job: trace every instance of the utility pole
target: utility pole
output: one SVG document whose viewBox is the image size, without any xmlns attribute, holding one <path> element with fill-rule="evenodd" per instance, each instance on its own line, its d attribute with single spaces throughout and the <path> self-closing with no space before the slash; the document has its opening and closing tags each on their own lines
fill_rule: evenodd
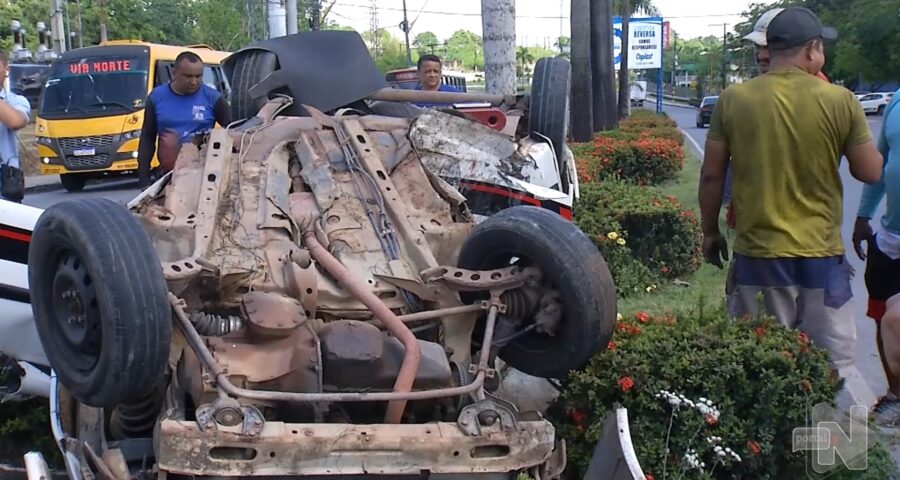
<svg viewBox="0 0 900 480">
<path fill-rule="evenodd" d="M 722 90 L 724 91 L 727 86 L 727 24 L 723 24 L 723 35 L 722 58 Z"/>
<path fill-rule="evenodd" d="M 515 0 L 481 0 L 482 12 L 483 41 L 486 93 L 491 94 L 514 95 L 516 91 L 515 8 Z"/>
<path fill-rule="evenodd" d="M 107 20 L 107 9 L 106 9 L 108 0 L 98 1 L 99 11 L 100 9 L 99 20 L 99 26 L 100 42 L 102 43 L 108 41 L 108 36 L 106 20 Z"/>
<path fill-rule="evenodd" d="M 629 0 L 621 0 L 622 9 L 620 13 L 622 21 L 622 44 L 619 75 L 618 108 L 618 119 L 625 119 L 630 113 L 630 84 L 628 60 L 629 59 L 630 19 L 631 8 Z"/>
<path fill-rule="evenodd" d="M 58 55 L 60 55 L 66 51 L 66 45 L 64 21 L 62 6 L 62 0 L 51 0 L 51 41 L 54 52 Z"/>
<path fill-rule="evenodd" d="M 403 31 L 405 35 L 406 50 L 407 58 L 407 65 L 408 67 L 412 66 L 410 43 L 409 35 L 410 27 L 407 14 L 407 9 L 406 0 L 403 0 L 403 20 L 400 26 Z"/>
<path fill-rule="evenodd" d="M 613 57 L 612 0 L 590 0 L 591 46 L 591 74 L 593 117 L 593 132 L 615 129 L 617 125 L 614 61 Z"/>
<path fill-rule="evenodd" d="M 721 24 L 711 24 L 708 26 L 717 26 L 721 25 L 723 28 L 722 55 L 722 62 L 721 83 L 723 92 L 727 86 L 727 26 L 730 24 L 724 23 Z M 710 61 L 710 65 L 712 65 L 712 61 Z"/>
<path fill-rule="evenodd" d="M 82 13 L 81 0 L 77 0 L 78 16 L 78 30 L 79 48 L 83 48 L 83 34 Z"/>
<path fill-rule="evenodd" d="M 289 35 L 296 34 L 298 30 L 298 17 L 297 0 L 286 0 L 286 33 Z M 315 13 L 318 5 L 318 0 L 312 0 L 313 7 Z M 317 15 L 313 15 L 314 22 L 317 21 Z M 317 25 L 312 27 L 313 30 L 318 30 Z"/>
<path fill-rule="evenodd" d="M 267 11 L 268 29 L 269 33 L 268 38 L 272 38 L 281 37 L 286 35 L 286 9 L 284 4 L 284 0 L 267 0 Z"/>
<path fill-rule="evenodd" d="M 571 29 L 571 67 L 572 72 L 571 85 L 571 127 L 573 139 L 577 142 L 586 142 L 591 140 L 594 130 L 591 55 L 591 11 L 590 0 L 571 0 L 571 11 L 570 15 Z"/>
<path fill-rule="evenodd" d="M 370 29 L 372 33 L 372 53 L 373 58 L 378 58 L 380 55 L 380 42 L 377 0 L 371 0 L 370 7 Z"/>
</svg>

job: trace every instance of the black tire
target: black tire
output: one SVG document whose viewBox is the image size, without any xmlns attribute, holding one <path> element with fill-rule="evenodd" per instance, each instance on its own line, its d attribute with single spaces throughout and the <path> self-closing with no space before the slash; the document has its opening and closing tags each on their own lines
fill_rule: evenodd
<svg viewBox="0 0 900 480">
<path fill-rule="evenodd" d="M 877 114 L 877 115 L 882 116 L 884 115 L 886 107 L 885 105 L 881 105 L 878 107 Z"/>
<path fill-rule="evenodd" d="M 504 210 L 488 218 L 475 228 L 462 246 L 459 258 L 459 267 L 470 269 L 489 269 L 508 266 L 511 258 L 516 257 L 540 268 L 562 296 L 563 320 L 558 332 L 553 336 L 530 332 L 516 339 L 500 350 L 499 356 L 515 368 L 531 375 L 546 378 L 564 378 L 571 370 L 583 368 L 595 353 L 606 347 L 613 331 L 617 309 L 614 283 L 607 265 L 598 249 L 578 227 L 552 211 L 532 206 L 516 206 Z"/>
<path fill-rule="evenodd" d="M 43 212 L 34 229 L 28 257 L 31 301 L 38 334 L 51 366 L 55 369 L 62 383 L 79 402 L 96 407 L 111 407 L 120 403 L 138 401 L 146 396 L 148 387 L 161 379 L 168 359 L 171 335 L 171 309 L 163 273 L 152 243 L 145 230 L 128 211 L 111 200 L 95 198 L 57 203 Z"/>
<path fill-rule="evenodd" d="M 232 117 L 233 121 L 250 118 L 256 115 L 269 99 L 265 96 L 257 98 L 252 98 L 249 92 L 252 88 L 278 68 L 277 57 L 274 53 L 262 50 L 250 50 L 239 53 L 235 61 L 231 82 L 232 86 L 232 98 L 231 103 Z"/>
<path fill-rule="evenodd" d="M 88 179 L 88 175 L 81 173 L 71 173 L 67 174 L 60 174 L 60 181 L 67 192 L 79 192 L 83 190 Z"/>
<path fill-rule="evenodd" d="M 536 133 L 551 140 L 558 161 L 563 191 L 567 190 L 569 184 L 566 179 L 565 156 L 566 141 L 568 134 L 570 114 L 569 115 L 571 76 L 571 66 L 567 59 L 555 57 L 546 57 L 538 60 L 535 66 L 529 109 L 529 126 L 531 133 Z"/>
</svg>

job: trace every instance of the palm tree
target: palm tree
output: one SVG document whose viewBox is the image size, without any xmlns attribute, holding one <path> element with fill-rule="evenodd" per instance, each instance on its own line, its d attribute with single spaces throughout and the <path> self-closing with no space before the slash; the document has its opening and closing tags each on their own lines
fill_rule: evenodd
<svg viewBox="0 0 900 480">
<path fill-rule="evenodd" d="M 614 0 L 613 7 L 615 12 L 619 12 L 622 19 L 622 52 L 620 65 L 618 106 L 619 118 L 622 119 L 628 116 L 630 99 L 629 94 L 628 47 L 629 29 L 629 22 L 630 16 L 639 12 L 643 12 L 650 15 L 658 15 L 659 12 L 652 0 Z"/>
<path fill-rule="evenodd" d="M 521 77 L 526 77 L 528 73 L 528 67 L 534 63 L 534 56 L 532 52 L 526 47 L 519 47 L 516 52 L 516 57 L 518 69 L 518 75 Z"/>
</svg>

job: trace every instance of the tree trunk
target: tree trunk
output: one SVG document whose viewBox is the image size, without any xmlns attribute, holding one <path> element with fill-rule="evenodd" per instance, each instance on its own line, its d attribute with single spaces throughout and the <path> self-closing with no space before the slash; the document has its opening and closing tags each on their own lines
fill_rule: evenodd
<svg viewBox="0 0 900 480">
<path fill-rule="evenodd" d="M 629 72 L 628 67 L 629 45 L 629 32 L 630 4 L 629 0 L 622 0 L 622 10 L 620 13 L 622 20 L 622 45 L 619 78 L 618 109 L 618 117 L 620 120 L 628 117 L 630 106 Z"/>
<path fill-rule="evenodd" d="M 286 35 L 287 26 L 286 17 L 286 9 L 283 0 L 267 0 L 267 13 L 269 37 L 270 38 L 282 37 Z"/>
<path fill-rule="evenodd" d="M 486 93 L 493 94 L 514 95 L 516 91 L 515 10 L 515 0 L 482 0 L 483 43 L 485 70 Z"/>
<path fill-rule="evenodd" d="M 617 104 L 613 52 L 612 9 L 612 0 L 590 0 L 591 46 L 591 57 L 593 112 L 593 128 L 594 132 L 614 129 L 617 125 Z"/>
<path fill-rule="evenodd" d="M 576 142 L 586 142 L 591 140 L 593 133 L 593 107 L 591 79 L 591 24 L 589 0 L 571 0 L 571 60 L 572 72 L 570 92 L 571 100 L 571 130 L 573 138 Z"/>
</svg>

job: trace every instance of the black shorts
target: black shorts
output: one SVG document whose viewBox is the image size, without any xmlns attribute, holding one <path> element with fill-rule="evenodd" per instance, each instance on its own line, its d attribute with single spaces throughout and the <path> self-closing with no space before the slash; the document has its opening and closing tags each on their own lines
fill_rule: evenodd
<svg viewBox="0 0 900 480">
<path fill-rule="evenodd" d="M 869 298 L 867 315 L 879 322 L 886 311 L 886 301 L 900 292 L 900 259 L 892 259 L 879 249 L 874 238 L 868 242 L 868 249 L 865 276 L 865 282 Z"/>
</svg>

